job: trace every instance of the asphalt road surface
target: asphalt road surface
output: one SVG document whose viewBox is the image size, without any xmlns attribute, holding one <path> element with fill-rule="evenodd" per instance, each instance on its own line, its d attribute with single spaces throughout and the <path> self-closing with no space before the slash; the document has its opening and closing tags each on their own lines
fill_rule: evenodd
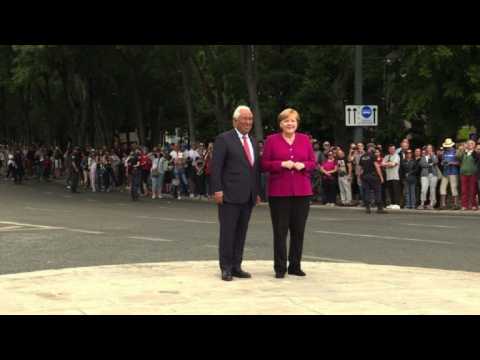
<svg viewBox="0 0 480 360">
<path fill-rule="evenodd" d="M 216 260 L 218 251 L 218 233 L 217 210 L 214 204 L 208 202 L 142 199 L 135 203 L 131 202 L 127 193 L 93 193 L 71 194 L 58 183 L 38 183 L 33 180 L 19 187 L 2 179 L 0 183 L 0 274 L 9 274 L 41 270 L 105 265 L 193 260 Z M 388 215 L 367 214 L 354 209 L 323 208 L 311 210 L 307 227 L 304 250 L 304 260 L 313 261 L 344 262 L 405 266 L 480 272 L 480 216 L 457 215 L 392 213 Z M 271 224 L 267 205 L 254 209 L 246 244 L 245 260 L 271 260 L 273 256 Z"/>
</svg>

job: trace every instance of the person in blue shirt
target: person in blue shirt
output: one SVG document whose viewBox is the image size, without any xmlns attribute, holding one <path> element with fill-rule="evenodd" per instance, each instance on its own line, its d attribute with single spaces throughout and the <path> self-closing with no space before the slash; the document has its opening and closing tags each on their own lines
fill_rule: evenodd
<svg viewBox="0 0 480 360">
<path fill-rule="evenodd" d="M 447 207 L 446 203 L 447 195 L 447 187 L 450 186 L 452 197 L 453 210 L 459 210 L 458 197 L 459 168 L 460 164 L 456 157 L 456 153 L 455 144 L 451 138 L 447 138 L 443 144 L 443 148 L 444 150 L 440 162 L 442 170 L 441 174 L 440 195 L 440 210 L 445 210 Z"/>
</svg>

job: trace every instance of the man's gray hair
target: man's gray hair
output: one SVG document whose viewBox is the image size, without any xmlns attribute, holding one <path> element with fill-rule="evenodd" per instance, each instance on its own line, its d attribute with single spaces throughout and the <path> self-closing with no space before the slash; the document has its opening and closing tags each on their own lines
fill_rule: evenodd
<svg viewBox="0 0 480 360">
<path fill-rule="evenodd" d="M 247 106 L 241 105 L 236 108 L 233 114 L 233 119 L 237 121 L 241 114 L 242 109 L 243 110 L 247 110 L 251 112 L 252 112 L 251 109 Z"/>
</svg>

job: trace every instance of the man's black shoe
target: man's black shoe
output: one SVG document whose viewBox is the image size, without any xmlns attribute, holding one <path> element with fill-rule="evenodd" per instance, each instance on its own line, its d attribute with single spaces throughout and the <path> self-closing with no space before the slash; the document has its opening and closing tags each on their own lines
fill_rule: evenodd
<svg viewBox="0 0 480 360">
<path fill-rule="evenodd" d="M 241 278 L 247 279 L 245 278 L 250 278 L 252 277 L 251 274 L 250 274 L 246 272 L 241 269 L 237 270 L 233 270 L 232 272 L 232 276 L 234 277 Z"/>
<path fill-rule="evenodd" d="M 286 278 L 285 277 L 285 273 L 276 273 L 275 278 L 280 279 Z"/>
<path fill-rule="evenodd" d="M 229 271 L 222 271 L 222 280 L 225 281 L 231 281 L 233 280 L 232 273 Z"/>
<path fill-rule="evenodd" d="M 306 276 L 305 272 L 301 271 L 303 270 L 298 269 L 296 270 L 289 270 L 288 273 L 289 275 L 302 276 Z"/>
</svg>

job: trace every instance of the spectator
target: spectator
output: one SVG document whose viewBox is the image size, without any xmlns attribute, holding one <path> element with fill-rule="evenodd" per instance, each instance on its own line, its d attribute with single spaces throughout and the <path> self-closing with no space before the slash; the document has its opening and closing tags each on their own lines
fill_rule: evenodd
<svg viewBox="0 0 480 360">
<path fill-rule="evenodd" d="M 397 149 L 396 152 L 399 156 L 401 161 L 405 159 L 406 159 L 407 152 L 410 150 L 410 143 L 408 139 L 403 139 L 400 145 L 400 148 Z"/>
<path fill-rule="evenodd" d="M 312 190 L 313 192 L 312 201 L 318 201 L 322 203 L 324 202 L 324 194 L 322 188 L 323 187 L 322 182 L 322 174 L 320 170 L 320 166 L 325 160 L 325 156 L 323 152 L 320 148 L 320 144 L 316 141 L 313 143 L 313 147 L 316 164 L 315 170 L 312 172 L 311 177 Z"/>
<path fill-rule="evenodd" d="M 384 180 L 380 165 L 376 161 L 374 153 L 374 147 L 369 147 L 368 152 L 363 154 L 359 159 L 360 173 L 362 183 L 365 186 L 364 191 L 366 212 L 369 214 L 371 213 L 371 209 L 370 198 L 372 191 L 375 195 L 375 200 L 377 207 L 377 212 L 382 214 L 386 213 L 383 207 L 381 196 L 381 191 L 380 184 L 384 182 Z"/>
<path fill-rule="evenodd" d="M 140 155 L 140 168 L 139 168 L 141 175 L 140 190 L 142 194 L 142 195 L 147 196 L 149 195 L 149 182 L 151 166 L 152 166 L 150 157 L 148 155 L 148 150 L 146 149 L 142 149 Z"/>
<path fill-rule="evenodd" d="M 172 185 L 179 187 L 178 196 L 178 200 L 182 200 L 182 193 L 184 196 L 188 196 L 188 180 L 186 176 L 185 169 L 185 161 L 184 154 L 179 150 L 178 145 L 174 145 L 172 152 L 170 154 L 174 164 L 174 171 L 173 173 L 175 182 L 172 181 Z"/>
<path fill-rule="evenodd" d="M 320 167 L 320 170 L 323 174 L 322 178 L 323 188 L 325 195 L 325 201 L 327 206 L 335 206 L 336 200 L 337 191 L 336 186 L 337 180 L 336 176 L 338 169 L 337 163 L 333 152 L 329 151 L 327 154 L 327 158 L 324 162 Z"/>
<path fill-rule="evenodd" d="M 338 182 L 340 194 L 341 202 L 343 206 L 351 206 L 352 200 L 352 165 L 350 160 L 345 156 L 345 152 L 341 149 L 338 149 L 336 154 L 338 169 Z"/>
<path fill-rule="evenodd" d="M 163 186 L 165 177 L 165 173 L 168 168 L 168 162 L 158 148 L 154 150 L 154 158 L 152 162 L 151 176 L 152 178 L 152 199 L 161 199 L 162 197 Z"/>
<path fill-rule="evenodd" d="M 386 188 L 388 192 L 390 200 L 390 204 L 386 209 L 391 209 L 400 210 L 400 177 L 399 173 L 400 161 L 400 156 L 396 154 L 396 150 L 394 145 L 390 145 L 388 149 L 389 154 L 384 157 L 382 165 L 385 169 L 386 175 Z"/>
<path fill-rule="evenodd" d="M 44 168 L 43 173 L 43 177 L 45 181 L 50 181 L 50 176 L 52 172 L 53 163 L 50 155 L 47 152 L 47 154 L 44 158 L 44 162 L 43 164 Z"/>
<path fill-rule="evenodd" d="M 362 185 L 362 169 L 360 165 L 360 159 L 365 153 L 364 148 L 364 144 L 360 142 L 356 144 L 355 150 L 351 156 L 350 160 L 354 166 L 355 178 L 358 189 L 358 196 L 359 204 L 363 203 L 364 197 L 364 193 Z"/>
<path fill-rule="evenodd" d="M 424 209 L 433 210 L 436 204 L 436 189 L 438 180 L 438 176 L 437 169 L 438 159 L 434 152 L 432 145 L 427 145 L 425 151 L 425 155 L 421 159 L 419 164 L 421 171 L 421 203 L 418 209 Z M 428 191 L 430 196 L 430 204 L 426 207 L 427 195 Z"/>
<path fill-rule="evenodd" d="M 91 152 L 88 157 L 87 164 L 87 168 L 89 171 L 90 184 L 91 188 L 94 193 L 97 191 L 97 178 L 98 158 L 94 148 L 93 150 L 92 148 Z"/>
<path fill-rule="evenodd" d="M 205 181 L 205 164 L 204 159 L 200 158 L 196 160 L 193 166 L 193 176 L 195 184 L 194 185 L 195 190 L 195 194 L 198 199 L 202 199 L 202 197 L 205 197 L 205 185 L 204 187 Z"/>
<path fill-rule="evenodd" d="M 104 191 L 109 193 L 112 189 L 114 185 L 114 177 L 111 157 L 109 152 L 107 151 L 104 156 L 103 159 L 103 164 L 104 168 L 103 177 Z"/>
<path fill-rule="evenodd" d="M 475 142 L 472 140 L 468 140 L 465 147 L 460 147 L 456 157 L 460 162 L 460 171 L 462 195 L 462 210 L 478 210 L 478 203 L 476 198 L 478 185 L 476 173 L 477 173 L 479 157 L 475 151 Z"/>
<path fill-rule="evenodd" d="M 260 179 L 260 194 L 259 194 L 262 201 L 262 202 L 266 202 L 267 200 L 266 188 L 267 180 L 268 173 L 265 172 L 261 170 Z M 258 141 L 258 148 L 260 160 L 262 158 L 264 150 L 264 142 L 262 141 Z"/>
<path fill-rule="evenodd" d="M 113 178 L 114 186 L 116 187 L 120 186 L 121 182 L 120 183 L 121 165 L 121 160 L 118 154 L 118 150 L 112 150 L 111 155 L 111 161 L 113 173 Z"/>
<path fill-rule="evenodd" d="M 128 160 L 128 169 L 131 180 L 130 192 L 132 200 L 135 201 L 139 200 L 141 181 L 142 174 L 141 171 L 140 158 L 142 154 L 140 149 L 136 149 L 136 150 L 132 152 Z"/>
<path fill-rule="evenodd" d="M 331 151 L 331 145 L 329 141 L 325 141 L 323 144 L 323 150 L 324 158 L 322 162 L 322 163 L 325 162 L 329 152 Z"/>
<path fill-rule="evenodd" d="M 212 197 L 210 178 L 211 175 L 212 165 L 213 143 L 209 143 L 206 152 L 204 159 L 205 159 L 205 183 L 206 193 L 209 199 Z"/>
<path fill-rule="evenodd" d="M 54 159 L 54 179 L 57 179 L 61 177 L 62 173 L 62 153 L 59 147 L 57 146 L 56 145 L 55 150 L 53 155 Z"/>
<path fill-rule="evenodd" d="M 383 159 L 384 159 L 381 146 L 376 146 L 374 153 L 376 163 L 379 165 L 381 170 L 383 179 L 386 179 L 386 171 L 384 167 L 382 166 L 383 164 Z M 386 205 L 386 185 L 385 181 L 380 183 L 381 194 L 381 198 L 382 206 L 385 207 Z M 374 195 L 372 198 L 372 196 L 369 198 L 374 199 Z"/>
<path fill-rule="evenodd" d="M 80 171 L 81 173 L 80 165 L 81 161 L 80 152 L 78 148 L 76 148 L 73 152 L 71 156 L 70 164 L 71 164 L 70 172 L 71 176 L 71 185 L 70 189 L 72 193 L 77 193 L 78 191 L 77 190 L 80 178 Z"/>
<path fill-rule="evenodd" d="M 410 209 L 416 209 L 416 189 L 418 169 L 419 163 L 414 159 L 412 150 L 407 150 L 405 153 L 405 159 L 401 160 L 401 166 L 404 177 L 405 201 L 405 208 Z"/>
<path fill-rule="evenodd" d="M 7 170 L 6 178 L 9 179 L 11 175 L 13 179 L 16 179 L 16 165 L 14 157 L 14 155 L 9 153 L 8 155 Z"/>
<path fill-rule="evenodd" d="M 402 167 L 400 165 L 399 169 L 400 185 L 400 192 L 403 196 L 400 196 L 400 206 L 405 208 L 405 204 L 404 200 L 406 199 L 405 195 L 406 189 L 404 186 L 405 182 L 405 175 L 402 171 Z M 406 158 L 406 154 L 409 149 L 410 151 L 410 144 L 409 140 L 405 138 L 400 144 L 400 148 L 396 150 L 398 155 L 399 155 L 400 159 L 400 163 Z"/>
<path fill-rule="evenodd" d="M 477 159 L 479 159 L 477 162 L 477 174 L 476 172 L 478 184 L 477 191 L 477 198 L 479 197 L 480 191 L 480 139 L 477 143 L 475 151 L 477 155 Z M 480 198 L 476 201 L 480 202 Z"/>
<path fill-rule="evenodd" d="M 446 203 L 447 195 L 447 187 L 449 184 L 452 196 L 452 202 L 454 210 L 459 210 L 458 201 L 458 193 L 459 167 L 460 163 L 456 157 L 455 143 L 448 137 L 443 144 L 443 151 L 439 160 L 441 167 L 440 200 L 440 210 L 445 210 L 447 207 Z"/>
</svg>

